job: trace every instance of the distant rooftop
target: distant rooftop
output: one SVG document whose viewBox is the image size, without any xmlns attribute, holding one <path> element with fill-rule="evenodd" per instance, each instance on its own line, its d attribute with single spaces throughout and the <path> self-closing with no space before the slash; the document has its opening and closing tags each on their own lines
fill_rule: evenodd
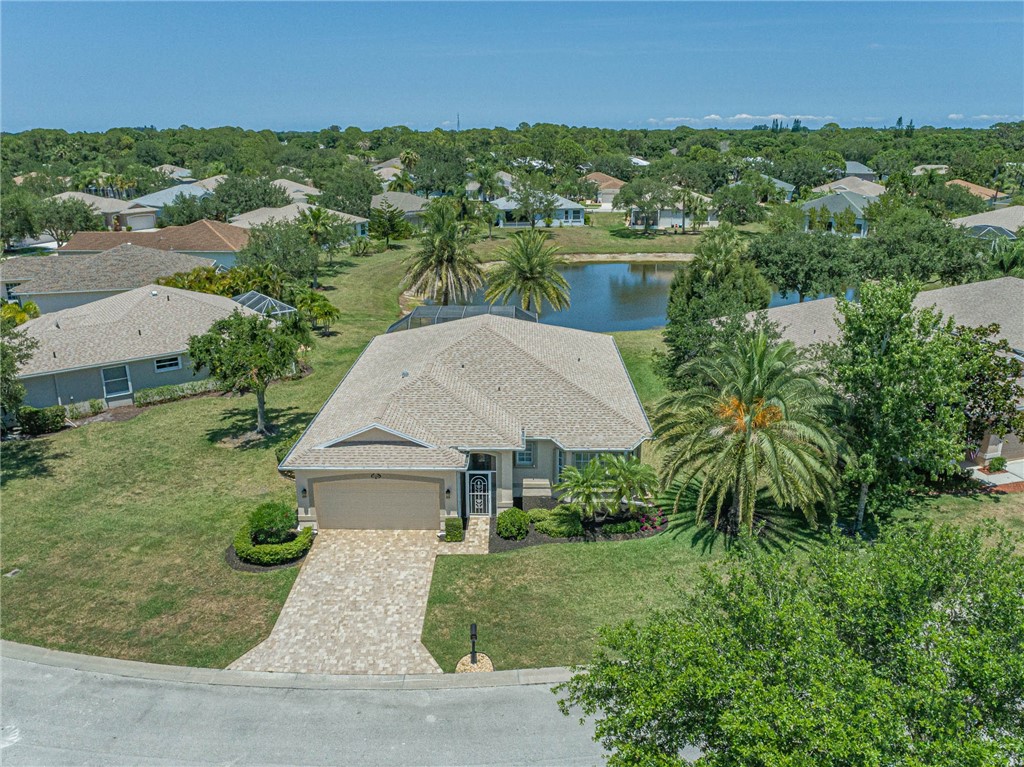
<svg viewBox="0 0 1024 767">
<path fill-rule="evenodd" d="M 486 305 L 452 306 L 422 305 L 415 308 L 411 312 L 394 323 L 387 329 L 388 333 L 442 323 L 486 314 L 535 322 L 539 321 L 537 315 L 514 305 Z"/>
</svg>

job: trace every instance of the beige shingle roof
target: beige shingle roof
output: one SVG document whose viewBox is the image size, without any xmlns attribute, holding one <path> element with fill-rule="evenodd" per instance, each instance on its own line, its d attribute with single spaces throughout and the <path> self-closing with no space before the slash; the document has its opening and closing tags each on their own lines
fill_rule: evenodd
<svg viewBox="0 0 1024 767">
<path fill-rule="evenodd" d="M 82 192 L 70 191 L 54 195 L 52 199 L 62 200 L 75 199 L 85 202 L 96 212 L 102 214 L 115 214 L 130 211 L 136 213 L 142 213 L 155 212 L 155 209 L 130 201 L 113 198 L 103 197 Z"/>
<path fill-rule="evenodd" d="M 185 252 L 238 252 L 248 243 L 249 232 L 245 229 L 221 222 L 204 219 L 185 226 L 170 226 L 154 231 L 121 232 L 101 231 L 86 231 L 76 233 L 59 251 L 104 251 L 125 243 L 158 249 Z"/>
<path fill-rule="evenodd" d="M 235 312 L 252 313 L 228 298 L 156 285 L 148 285 L 121 294 L 33 319 L 20 327 L 26 334 L 40 343 L 32 358 L 19 371 L 19 376 L 30 376 L 80 368 L 84 368 L 183 352 L 190 336 L 205 333 L 214 322 Z"/>
<path fill-rule="evenodd" d="M 300 202 L 306 202 L 308 196 L 314 196 L 322 193 L 318 188 L 305 184 L 282 178 L 272 181 L 271 184 L 282 189 L 290 196 L 293 201 Z"/>
<path fill-rule="evenodd" d="M 1013 205 L 1003 208 L 958 218 L 952 219 L 951 223 L 964 227 L 985 226 L 998 226 L 1013 231 L 1024 227 L 1024 205 Z"/>
<path fill-rule="evenodd" d="M 285 467 L 375 468 L 462 467 L 466 457 L 455 448 L 510 449 L 521 447 L 525 438 L 551 438 L 567 449 L 631 449 L 650 436 L 650 427 L 611 336 L 486 315 L 375 337 L 285 460 Z M 357 438 L 336 446 L 338 440 L 376 424 L 427 445 L 362 443 Z"/>
<path fill-rule="evenodd" d="M 289 205 L 277 208 L 267 207 L 261 208 L 241 214 L 230 219 L 230 223 L 235 226 L 247 229 L 273 221 L 286 222 L 297 220 L 302 212 L 318 207 L 311 204 L 302 202 L 297 202 Z M 329 213 L 338 218 L 343 222 L 349 224 L 366 223 L 367 219 L 334 210 L 325 209 Z"/>
<path fill-rule="evenodd" d="M 877 197 L 885 193 L 886 189 L 883 185 L 852 176 L 848 176 L 813 188 L 812 191 L 817 192 L 826 192 L 847 191 L 866 196 Z"/>
</svg>

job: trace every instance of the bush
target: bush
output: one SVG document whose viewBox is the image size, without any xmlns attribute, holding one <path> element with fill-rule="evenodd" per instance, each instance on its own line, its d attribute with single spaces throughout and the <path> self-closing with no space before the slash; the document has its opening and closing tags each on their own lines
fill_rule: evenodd
<svg viewBox="0 0 1024 767">
<path fill-rule="evenodd" d="M 248 525 L 254 544 L 279 544 L 285 541 L 292 530 L 296 527 L 297 521 L 295 510 L 287 504 L 278 502 L 268 502 L 260 505 L 249 514 Z"/>
<path fill-rule="evenodd" d="M 94 416 L 103 412 L 106 408 L 105 402 L 101 399 L 90 399 L 88 405 L 90 414 Z"/>
<path fill-rule="evenodd" d="M 35 436 L 59 431 L 64 428 L 67 415 L 65 408 L 59 404 L 44 408 L 36 408 L 28 406 L 21 407 L 18 412 L 18 421 L 24 433 L 30 436 Z"/>
<path fill-rule="evenodd" d="M 622 522 L 602 525 L 601 529 L 602 533 L 610 535 L 619 534 L 632 534 L 637 532 L 641 529 L 641 525 L 640 521 L 635 519 Z"/>
<path fill-rule="evenodd" d="M 135 392 L 134 399 L 135 404 L 139 407 L 178 400 L 217 389 L 219 384 L 213 379 L 204 379 L 173 385 L 169 385 L 144 389 Z"/>
<path fill-rule="evenodd" d="M 463 520 L 459 517 L 445 517 L 445 542 L 460 542 L 464 540 Z"/>
<path fill-rule="evenodd" d="M 529 516 L 525 511 L 514 507 L 505 510 L 498 514 L 496 526 L 498 536 L 507 540 L 522 540 L 528 534 L 530 521 Z"/>
<path fill-rule="evenodd" d="M 302 433 L 301 430 L 284 436 L 280 443 L 275 447 L 275 456 L 279 465 L 284 460 L 288 453 L 298 440 Z"/>
<path fill-rule="evenodd" d="M 257 544 L 253 542 L 249 524 L 245 523 L 239 530 L 234 539 L 234 547 L 236 555 L 243 561 L 260 566 L 270 566 L 288 563 L 300 558 L 307 553 L 312 544 L 313 538 L 313 531 L 311 527 L 297 531 L 292 539 L 282 543 L 274 544 Z"/>
<path fill-rule="evenodd" d="M 988 463 L 988 469 L 993 472 L 999 472 L 1005 470 L 1007 463 L 1007 459 L 1002 456 L 998 456 L 991 459 Z"/>
<path fill-rule="evenodd" d="M 584 535 L 584 529 L 579 511 L 573 507 L 566 505 L 561 505 L 546 513 L 548 517 L 535 523 L 535 529 L 541 533 L 556 538 L 580 537 Z"/>
<path fill-rule="evenodd" d="M 531 523 L 535 524 L 543 522 L 551 517 L 553 510 L 544 508 L 535 508 L 526 512 Z"/>
</svg>

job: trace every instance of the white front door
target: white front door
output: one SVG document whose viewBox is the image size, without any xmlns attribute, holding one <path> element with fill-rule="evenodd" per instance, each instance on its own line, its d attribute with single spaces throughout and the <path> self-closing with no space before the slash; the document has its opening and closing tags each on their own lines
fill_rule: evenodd
<svg viewBox="0 0 1024 767">
<path fill-rule="evenodd" d="M 467 510 L 469 515 L 476 515 L 491 516 L 492 510 L 491 477 L 493 472 L 485 471 L 474 472 L 470 470 L 467 474 Z"/>
</svg>

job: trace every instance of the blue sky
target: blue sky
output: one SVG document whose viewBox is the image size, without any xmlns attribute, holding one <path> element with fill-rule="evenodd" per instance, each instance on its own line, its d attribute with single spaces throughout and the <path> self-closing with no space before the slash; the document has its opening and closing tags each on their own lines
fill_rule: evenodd
<svg viewBox="0 0 1024 767">
<path fill-rule="evenodd" d="M 373 128 L 401 123 L 413 128 L 454 127 L 457 112 L 464 127 L 514 126 L 525 121 L 614 127 L 737 126 L 800 116 L 804 124 L 891 125 L 899 115 L 918 124 L 981 126 L 1024 117 L 1024 3 L 776 3 L 351 3 L 5 2 L 0 5 L 0 126 L 12 132 L 40 126 L 95 131 L 117 126 L 237 125 L 249 128 L 312 130 L 334 124 Z"/>
</svg>

